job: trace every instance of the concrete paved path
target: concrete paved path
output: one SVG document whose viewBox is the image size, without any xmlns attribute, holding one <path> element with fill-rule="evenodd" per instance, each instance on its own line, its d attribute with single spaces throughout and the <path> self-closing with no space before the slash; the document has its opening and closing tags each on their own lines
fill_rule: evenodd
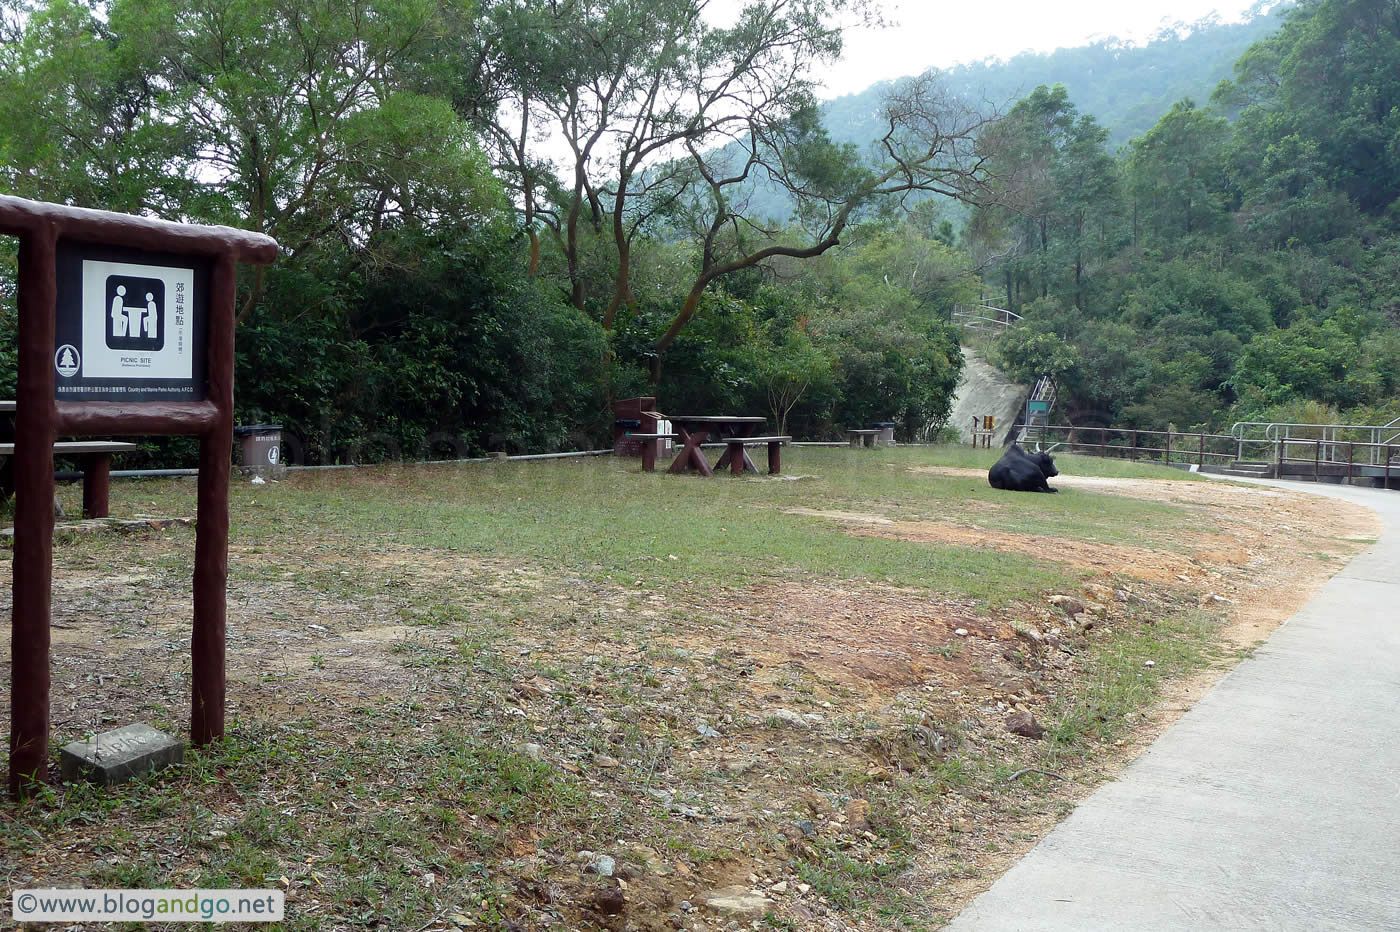
<svg viewBox="0 0 1400 932">
<path fill-rule="evenodd" d="M 1178 721 L 1114 782 L 1099 789 L 945 929 L 951 932 L 1095 932 L 1099 930 L 1272 930 L 1400 930 L 1400 492 L 1298 483 L 1262 483 L 1359 502 L 1375 510 L 1386 524 L 1380 541 L 1348 564 L 1322 591 Z"/>
</svg>

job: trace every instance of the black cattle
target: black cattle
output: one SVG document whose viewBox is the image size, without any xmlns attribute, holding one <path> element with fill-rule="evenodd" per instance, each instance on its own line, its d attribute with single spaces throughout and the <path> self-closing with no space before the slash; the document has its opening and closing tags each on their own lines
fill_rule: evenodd
<svg viewBox="0 0 1400 932">
<path fill-rule="evenodd" d="M 1058 475 L 1051 456 L 1046 452 L 1027 453 L 1017 444 L 1013 443 L 998 462 L 989 471 L 989 482 L 992 488 L 1015 491 L 1054 492 L 1059 491 L 1048 485 L 1047 479 Z"/>
</svg>

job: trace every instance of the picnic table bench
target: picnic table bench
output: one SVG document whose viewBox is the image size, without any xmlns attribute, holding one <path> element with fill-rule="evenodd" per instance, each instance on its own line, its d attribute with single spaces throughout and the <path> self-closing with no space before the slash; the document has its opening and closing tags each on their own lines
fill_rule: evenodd
<svg viewBox="0 0 1400 932">
<path fill-rule="evenodd" d="M 766 444 L 768 448 L 769 475 L 776 475 L 780 473 L 780 450 L 783 445 L 791 442 L 791 436 L 781 435 L 773 436 L 752 436 L 728 438 L 724 441 L 727 447 L 726 454 L 734 476 L 742 476 L 747 469 L 752 468 L 752 462 L 747 457 L 745 446 Z"/>
<path fill-rule="evenodd" d="M 56 442 L 53 446 L 53 452 L 57 455 L 76 455 L 82 464 L 83 480 L 83 517 L 88 518 L 103 518 L 109 516 L 110 459 L 114 453 L 132 451 L 138 449 L 135 443 L 113 441 L 72 441 L 68 442 Z M 0 443 L 0 458 L 14 455 L 15 443 Z"/>
<path fill-rule="evenodd" d="M 849 435 L 849 444 L 851 448 L 870 447 L 874 447 L 879 436 L 883 431 L 879 429 L 852 429 L 845 432 Z"/>
<path fill-rule="evenodd" d="M 64 441 L 54 443 L 53 452 L 57 455 L 72 455 L 78 457 L 83 475 L 83 516 L 88 519 L 109 517 L 109 495 L 111 458 L 114 453 L 137 450 L 136 443 L 112 441 Z M 14 415 L 18 408 L 17 400 L 0 400 L 0 414 Z M 15 446 L 13 442 L 0 442 L 0 461 L 13 455 Z M 6 497 L 12 492 L 7 474 L 0 482 Z M 14 435 L 7 432 L 3 439 L 7 441 Z"/>
<path fill-rule="evenodd" d="M 736 475 L 745 471 L 759 473 L 742 445 L 730 447 L 727 440 L 754 437 L 762 426 L 766 425 L 768 418 L 747 416 L 671 416 L 670 419 L 683 445 L 667 471 L 673 474 L 683 474 L 691 469 L 707 477 L 713 476 L 715 470 L 730 466 L 736 450 L 743 466 L 734 470 Z M 712 469 L 701 449 L 701 445 L 708 440 L 712 433 L 717 435 L 716 439 L 726 441 L 726 451 Z"/>
</svg>

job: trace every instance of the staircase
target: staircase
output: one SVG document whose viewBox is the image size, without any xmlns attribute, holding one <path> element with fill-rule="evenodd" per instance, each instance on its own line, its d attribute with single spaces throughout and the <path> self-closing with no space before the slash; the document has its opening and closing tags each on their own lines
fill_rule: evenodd
<svg viewBox="0 0 1400 932">
<path fill-rule="evenodd" d="M 1270 462 L 1237 460 L 1226 465 L 1211 468 L 1207 471 L 1222 475 L 1252 478 L 1275 478 L 1275 466 Z"/>
<path fill-rule="evenodd" d="M 1057 395 L 1055 385 L 1049 377 L 1043 376 L 1037 380 L 1026 403 L 1028 408 L 1031 401 L 1042 401 L 1046 402 L 1044 426 L 1050 423 L 1050 414 L 1053 410 Z M 1024 444 L 1028 435 L 1036 428 L 1028 423 L 1022 423 L 1016 435 L 1016 442 Z"/>
</svg>

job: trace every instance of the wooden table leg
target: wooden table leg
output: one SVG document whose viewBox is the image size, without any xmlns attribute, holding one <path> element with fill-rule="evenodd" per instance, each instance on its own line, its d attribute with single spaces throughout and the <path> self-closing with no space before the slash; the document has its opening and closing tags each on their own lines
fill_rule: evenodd
<svg viewBox="0 0 1400 932">
<path fill-rule="evenodd" d="M 659 445 L 659 440 L 655 439 L 643 441 L 641 448 L 642 470 L 645 472 L 653 472 L 655 467 L 657 449 Z"/>
<path fill-rule="evenodd" d="M 779 475 L 781 466 L 780 459 L 781 442 L 770 442 L 768 445 L 768 466 L 770 475 Z"/>
<path fill-rule="evenodd" d="M 739 446 L 738 452 L 744 464 L 744 471 L 758 475 L 759 471 L 745 448 Z M 765 425 L 744 425 L 732 435 L 737 439 L 755 436 L 758 428 Z M 734 449 L 727 446 L 724 453 L 715 465 L 715 470 L 722 470 L 730 464 Z"/>
<path fill-rule="evenodd" d="M 109 516 L 109 493 L 111 453 L 90 453 L 83 456 L 83 518 L 105 518 Z"/>
<path fill-rule="evenodd" d="M 737 442 L 731 441 L 727 444 L 726 455 L 730 461 L 732 475 L 736 477 L 742 477 L 745 472 L 746 457 L 742 441 Z"/>
<path fill-rule="evenodd" d="M 733 452 L 732 448 L 727 445 L 719 459 L 715 464 L 714 469 L 721 471 L 730 467 Z"/>
<path fill-rule="evenodd" d="M 698 429 L 692 433 L 681 427 L 677 427 L 677 432 L 684 445 L 668 469 L 669 474 L 682 474 L 692 467 L 704 477 L 712 477 L 714 473 L 704 456 L 701 445 L 710 433 L 706 428 Z"/>
</svg>

